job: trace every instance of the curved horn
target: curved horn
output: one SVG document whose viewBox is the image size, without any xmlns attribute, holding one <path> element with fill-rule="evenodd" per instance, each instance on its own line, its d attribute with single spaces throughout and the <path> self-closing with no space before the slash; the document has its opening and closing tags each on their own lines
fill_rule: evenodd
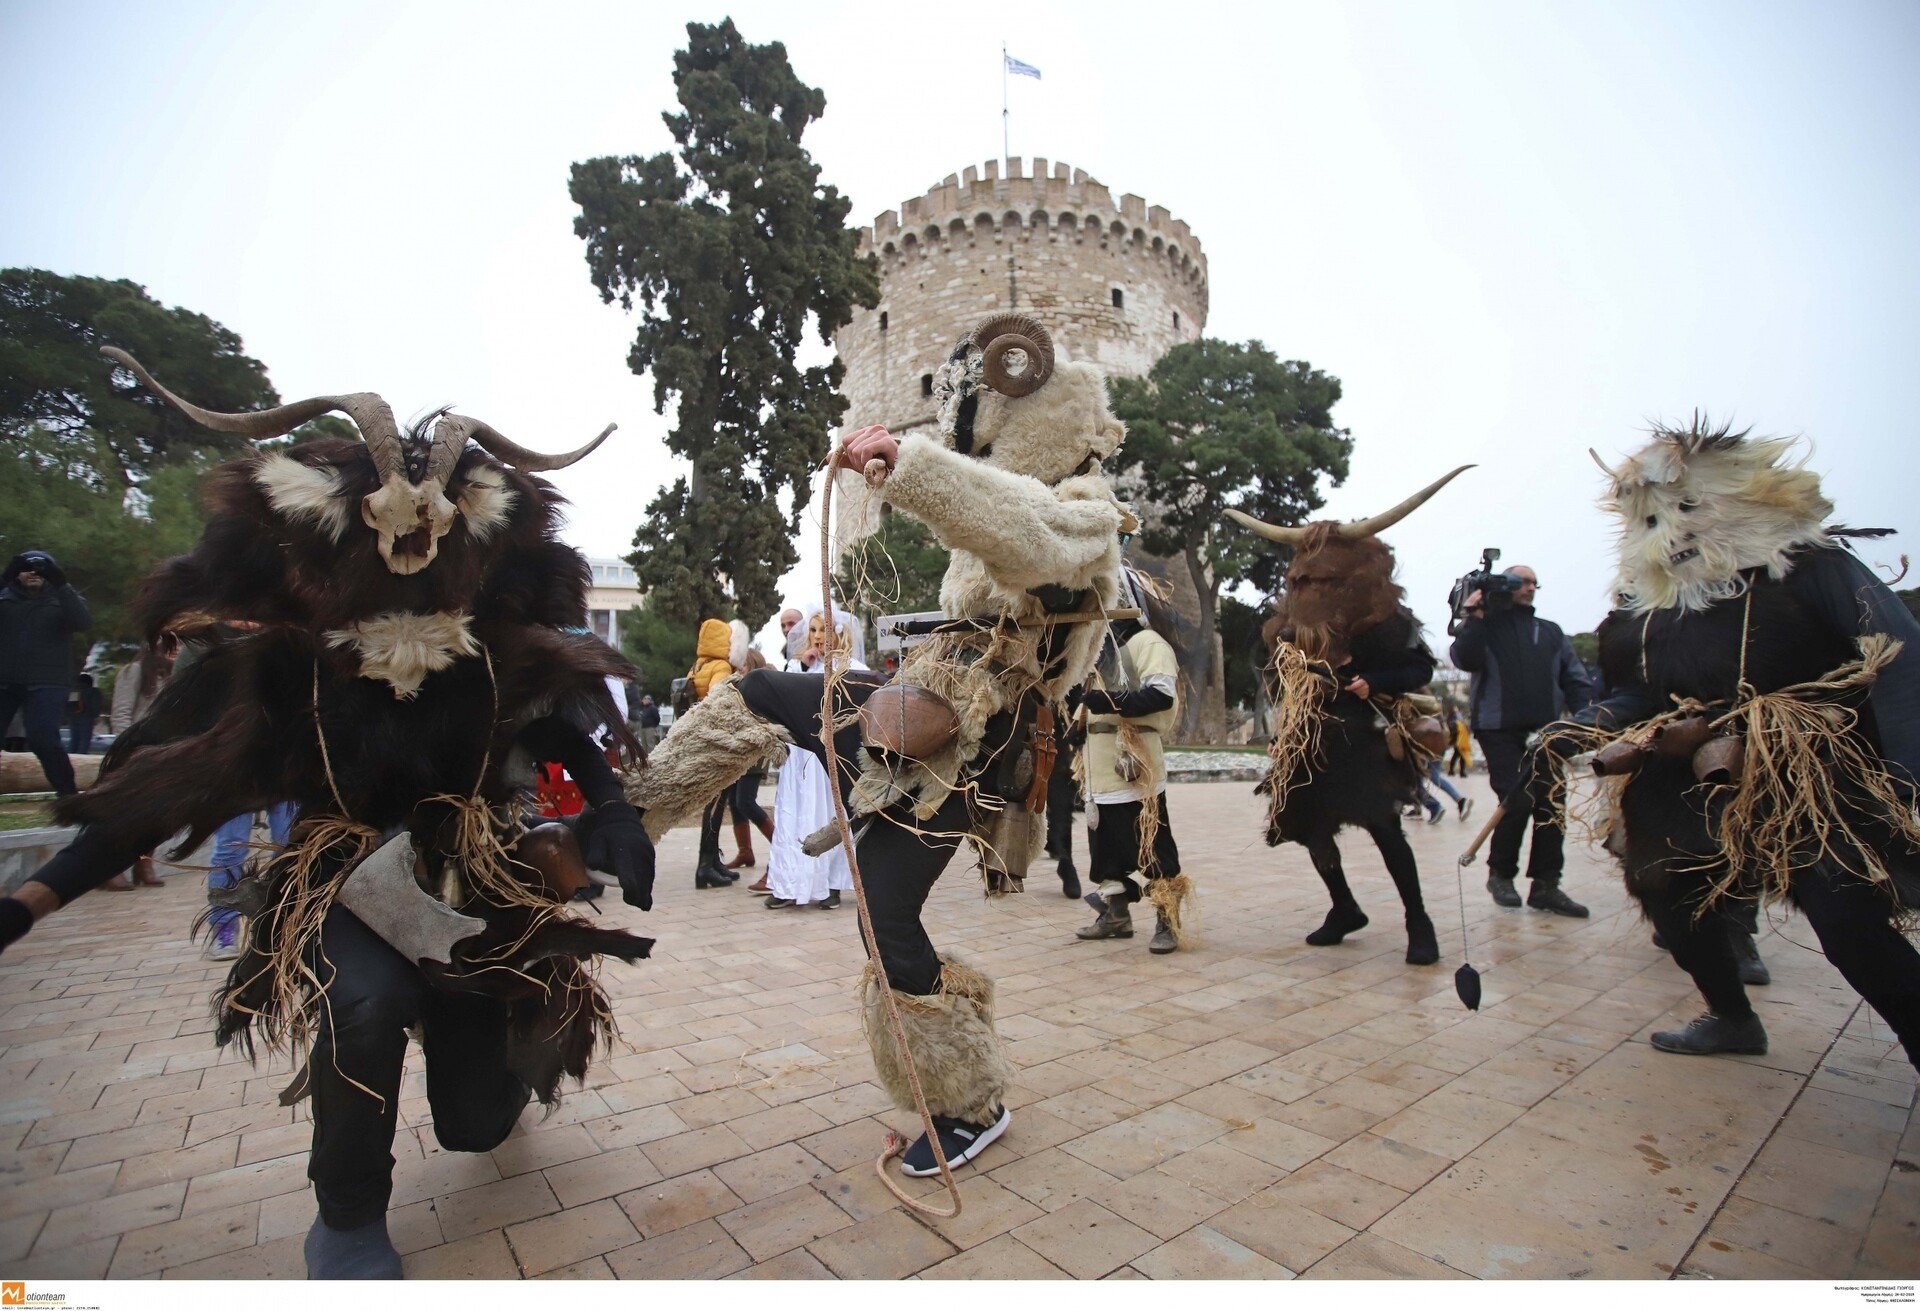
<svg viewBox="0 0 1920 1311">
<path fill-rule="evenodd" d="M 1613 481 L 1617 483 L 1620 481 L 1620 475 L 1606 464 L 1594 448 L 1589 447 L 1588 452 L 1594 463 Z"/>
<path fill-rule="evenodd" d="M 207 410 L 188 402 L 158 383 L 132 355 L 115 347 L 101 347 L 102 357 L 131 371 L 143 385 L 193 421 L 211 430 L 259 440 L 281 436 L 322 414 L 337 411 L 345 414 L 354 422 L 370 452 L 382 482 L 403 469 L 398 430 L 390 408 L 378 394 L 369 392 L 315 397 L 295 403 L 252 412 L 228 413 Z"/>
<path fill-rule="evenodd" d="M 1365 519 L 1338 525 L 1335 530 L 1340 536 L 1351 539 L 1377 535 L 1402 520 L 1432 497 L 1451 480 L 1476 465 L 1471 464 L 1458 467 L 1384 513 Z"/>
<path fill-rule="evenodd" d="M 1019 398 L 1037 391 L 1051 376 L 1055 360 L 1050 335 L 1038 321 L 1026 315 L 1006 314 L 987 319 L 974 333 L 974 343 L 983 350 L 983 377 L 989 387 L 1003 395 Z M 1016 349 L 1027 356 L 1026 370 L 1017 374 L 1007 369 L 1005 356 Z"/>
<path fill-rule="evenodd" d="M 1224 513 L 1230 518 L 1263 538 L 1285 546 L 1300 546 L 1304 540 L 1307 530 L 1303 528 L 1271 525 L 1235 509 L 1227 508 Z"/>
<path fill-rule="evenodd" d="M 449 414 L 438 421 L 426 476 L 439 475 L 443 483 L 469 438 L 491 455 L 522 472 L 545 472 L 568 467 L 593 452 L 618 426 L 610 423 L 590 442 L 570 452 L 548 455 L 527 449 L 510 440 L 486 423 L 466 416 Z"/>
</svg>

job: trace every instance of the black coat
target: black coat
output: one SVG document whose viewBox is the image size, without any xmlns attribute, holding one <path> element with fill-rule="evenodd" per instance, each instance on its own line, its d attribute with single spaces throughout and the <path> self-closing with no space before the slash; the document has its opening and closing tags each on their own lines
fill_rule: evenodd
<svg viewBox="0 0 1920 1311">
<path fill-rule="evenodd" d="M 92 627 L 91 615 L 83 599 L 70 584 L 47 585 L 31 596 L 12 582 L 0 590 L 0 684 L 70 687 L 73 669 L 72 635 Z"/>
<path fill-rule="evenodd" d="M 1469 617 L 1461 623 L 1450 651 L 1456 667 L 1471 674 L 1470 723 L 1475 731 L 1502 729 L 1530 730 L 1583 709 L 1592 697 L 1592 681 L 1560 626 L 1538 617 L 1531 606 L 1512 606 L 1480 618 Z"/>
</svg>

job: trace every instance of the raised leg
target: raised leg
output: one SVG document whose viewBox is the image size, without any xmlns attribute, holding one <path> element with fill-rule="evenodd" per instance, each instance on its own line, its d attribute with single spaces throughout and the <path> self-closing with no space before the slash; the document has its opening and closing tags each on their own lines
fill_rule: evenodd
<svg viewBox="0 0 1920 1311">
<path fill-rule="evenodd" d="M 1308 935 L 1305 940 L 1309 945 L 1320 946 L 1337 945 L 1348 934 L 1366 926 L 1368 919 L 1358 906 L 1345 877 L 1339 850 L 1333 836 L 1329 834 L 1304 842 L 1316 870 L 1326 885 L 1333 904 L 1321 927 Z"/>
</svg>

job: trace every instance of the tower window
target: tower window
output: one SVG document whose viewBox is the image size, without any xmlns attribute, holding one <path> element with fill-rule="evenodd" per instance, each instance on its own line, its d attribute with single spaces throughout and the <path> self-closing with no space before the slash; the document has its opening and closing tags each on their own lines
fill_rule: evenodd
<svg viewBox="0 0 1920 1311">
<path fill-rule="evenodd" d="M 1180 316 L 1178 310 L 1172 311 L 1172 317 L 1173 327 L 1177 332 L 1180 328 Z"/>
<path fill-rule="evenodd" d="M 889 317 L 887 311 L 881 311 L 879 317 L 879 327 L 880 331 L 884 332 L 888 329 Z"/>
<path fill-rule="evenodd" d="M 922 375 L 921 382 L 921 393 L 922 397 L 930 398 L 933 394 L 933 375 L 929 374 Z"/>
<path fill-rule="evenodd" d="M 1112 305 L 1116 309 L 1124 309 L 1124 294 L 1123 289 L 1117 287 L 1112 289 L 1111 295 Z"/>
</svg>

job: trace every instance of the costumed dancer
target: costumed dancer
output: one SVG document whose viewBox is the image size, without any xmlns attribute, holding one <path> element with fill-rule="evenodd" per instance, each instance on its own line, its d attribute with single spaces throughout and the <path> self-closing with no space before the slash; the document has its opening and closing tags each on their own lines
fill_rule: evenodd
<svg viewBox="0 0 1920 1311">
<path fill-rule="evenodd" d="M 1133 937 L 1132 906 L 1142 899 L 1152 901 L 1157 925 L 1149 949 L 1154 955 L 1174 952 L 1185 936 L 1183 913 L 1192 896 L 1191 878 L 1183 874 L 1166 804 L 1167 773 L 1163 737 L 1176 720 L 1178 665 L 1171 645 L 1145 622 L 1145 600 L 1131 576 L 1127 580 L 1139 617 L 1112 620 L 1093 685 L 1076 698 L 1088 713 L 1085 754 L 1087 789 L 1094 811 L 1089 823 L 1089 870 L 1096 889 L 1085 898 L 1098 914 L 1077 936 L 1084 940 Z"/>
<path fill-rule="evenodd" d="M 589 967 L 601 952 L 630 961 L 646 956 L 651 941 L 574 918 L 562 908 L 589 866 L 616 871 L 629 904 L 651 906 L 652 849 L 589 730 L 616 717 L 604 679 L 632 672 L 603 642 L 564 630 L 583 623 L 589 571 L 582 556 L 556 539 L 558 495 L 527 472 L 565 467 L 599 444 L 551 458 L 521 448 L 482 422 L 442 411 L 404 434 L 377 394 L 326 396 L 244 415 L 206 412 L 164 390 L 129 355 L 104 352 L 152 393 L 204 427 L 257 440 L 277 437 L 330 410 L 349 415 L 362 440 L 324 438 L 247 456 L 214 469 L 203 486 L 208 522 L 193 552 L 162 564 L 145 582 L 135 609 L 151 641 L 187 612 L 263 625 L 222 639 L 168 686 L 106 756 L 97 787 L 56 807 L 81 832 L 0 907 L 0 946 L 18 941 L 38 919 L 83 894 L 182 827 L 189 851 L 235 813 L 292 801 L 300 808 L 287 851 L 255 865 L 223 902 L 248 917 L 238 959 L 216 997 L 216 1043 L 308 1051 L 285 1104 L 313 1095 L 312 1178 L 319 1210 L 305 1247 L 310 1277 L 398 1277 L 401 1265 L 385 1231 L 397 1110 L 409 1028 L 421 1034 L 435 1135 L 448 1150 L 486 1151 L 503 1141 L 532 1095 L 553 1105 L 563 1077 L 581 1078 L 613 1019 Z M 592 805 L 579 842 L 560 825 L 521 830 L 515 816 L 535 760 L 562 761 Z"/>
<path fill-rule="evenodd" d="M 1369 923 L 1345 877 L 1335 834 L 1346 825 L 1361 827 L 1371 836 L 1404 903 L 1408 964 L 1429 965 L 1440 959 L 1435 930 L 1424 906 L 1417 865 L 1401 825 L 1401 811 L 1416 800 L 1418 779 L 1445 744 L 1437 700 L 1415 694 L 1430 682 L 1435 662 L 1394 575 L 1394 552 L 1377 535 L 1407 516 L 1467 467 L 1463 465 L 1382 515 L 1352 523 L 1317 522 L 1304 527 L 1276 527 L 1229 508 L 1228 515 L 1255 533 L 1293 551 L 1283 594 L 1262 633 L 1270 651 L 1274 726 L 1268 773 L 1258 789 L 1269 796 L 1267 843 L 1296 842 L 1306 848 L 1333 901 L 1323 925 L 1304 939 L 1312 946 L 1334 946 Z"/>
<path fill-rule="evenodd" d="M 1686 1054 L 1764 1053 L 1768 1037 L 1741 984 L 1751 942 L 1741 927 L 1758 904 L 1788 900 L 1800 908 L 1840 974 L 1884 1019 L 1920 1067 L 1920 956 L 1902 932 L 1920 905 L 1920 824 L 1914 813 L 1914 782 L 1920 775 L 1920 622 L 1844 545 L 1845 538 L 1882 533 L 1826 525 L 1832 509 L 1815 474 L 1789 458 L 1792 439 L 1756 439 L 1696 417 L 1687 428 L 1657 428 L 1648 444 L 1612 469 L 1606 500 L 1621 525 L 1615 605 L 1598 634 L 1608 695 L 1577 718 L 1589 731 L 1549 725 L 1530 772 L 1537 788 L 1568 754 L 1599 747 L 1593 765 L 1607 783 L 1606 841 L 1663 942 L 1700 989 L 1710 1009 L 1683 1029 L 1652 1034 L 1657 1049 Z"/>
<path fill-rule="evenodd" d="M 816 857 L 803 850 L 803 840 L 835 821 L 831 784 L 824 765 L 808 751 L 788 751 L 776 793 L 775 827 L 767 876 L 769 909 L 813 905 L 829 910 L 841 905 L 841 893 L 852 890 L 852 879 L 843 844 L 837 842 Z M 830 669 L 826 625 L 819 606 L 811 608 L 801 629 L 805 646 L 792 662 L 798 671 L 823 678 Z M 853 615 L 835 607 L 834 625 L 839 654 L 831 661 L 834 668 L 865 672 L 863 629 Z"/>
<path fill-rule="evenodd" d="M 979 971 L 935 949 L 920 915 L 931 888 L 963 841 L 976 843 L 990 891 L 1016 891 L 1041 843 L 1054 709 L 1094 665 L 1109 612 L 1122 606 L 1120 535 L 1136 528 L 1100 466 L 1121 444 L 1125 428 L 1108 410 L 1105 379 L 1093 366 L 1058 361 L 1045 329 L 1024 315 L 992 318 L 959 344 L 937 374 L 939 429 L 896 440 L 878 427 L 854 432 L 841 450 L 841 467 L 864 475 L 885 503 L 922 521 L 952 554 L 940 594 L 943 613 L 883 688 L 851 679 L 834 684 L 852 721 L 836 713 L 836 751 L 858 774 L 837 781 L 848 790 L 867 905 L 918 1077 L 948 1161 L 969 1161 L 1007 1127 L 1005 1095 L 1012 1072 L 994 1027 L 992 982 Z M 817 679 L 763 670 L 727 686 L 685 718 L 647 768 L 629 775 L 629 794 L 654 832 L 690 812 L 779 741 L 819 752 L 821 689 Z M 882 1084 L 903 1110 L 915 1105 L 879 987 L 870 974 L 863 990 L 863 1021 Z M 938 1172 L 932 1146 L 924 1135 L 908 1149 L 902 1168 L 920 1176 Z"/>
</svg>

